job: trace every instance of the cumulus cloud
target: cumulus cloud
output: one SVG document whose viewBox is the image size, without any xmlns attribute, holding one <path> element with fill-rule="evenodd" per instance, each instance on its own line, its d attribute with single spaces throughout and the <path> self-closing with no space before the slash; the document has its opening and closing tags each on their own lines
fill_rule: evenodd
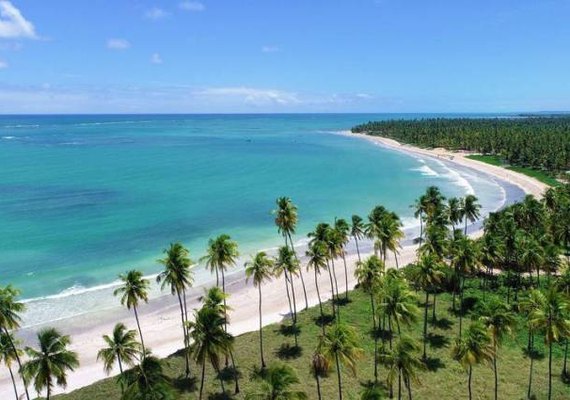
<svg viewBox="0 0 570 400">
<path fill-rule="evenodd" d="M 179 7 L 181 10 L 193 12 L 199 12 L 204 11 L 206 7 L 205 6 L 204 4 L 198 1 L 183 1 L 179 3 Z"/>
<path fill-rule="evenodd" d="M 279 50 L 281 49 L 277 46 L 271 45 L 264 45 L 266 46 L 262 46 L 261 50 L 265 53 L 273 53 L 281 51 Z"/>
<path fill-rule="evenodd" d="M 114 50 L 124 50 L 130 48 L 131 46 L 130 42 L 128 40 L 120 38 L 112 38 L 107 40 L 107 48 Z"/>
<path fill-rule="evenodd" d="M 145 12 L 144 17 L 145 15 L 145 18 L 153 20 L 157 20 L 165 18 L 170 15 L 168 12 L 162 9 L 157 7 L 153 7 Z"/>
<path fill-rule="evenodd" d="M 0 38 L 22 38 L 37 39 L 38 37 L 35 31 L 35 27 L 30 21 L 26 20 L 20 11 L 10 1 L 0 0 Z"/>
<path fill-rule="evenodd" d="M 160 54 L 156 53 L 153 53 L 151 57 L 151 63 L 154 64 L 162 64 L 163 62 L 162 58 L 161 58 Z"/>
<path fill-rule="evenodd" d="M 0 60 L 0 69 L 4 69 L 8 67 L 8 63 L 2 60 Z"/>
</svg>

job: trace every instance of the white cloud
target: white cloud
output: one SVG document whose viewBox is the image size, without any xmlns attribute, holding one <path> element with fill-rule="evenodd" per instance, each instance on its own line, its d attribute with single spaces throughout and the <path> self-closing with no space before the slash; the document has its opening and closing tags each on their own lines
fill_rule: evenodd
<svg viewBox="0 0 570 400">
<path fill-rule="evenodd" d="M 204 4 L 198 1 L 184 1 L 179 3 L 179 8 L 186 11 L 195 12 L 200 12 L 205 10 L 205 8 L 206 8 Z"/>
<path fill-rule="evenodd" d="M 262 46 L 261 51 L 265 53 L 273 53 L 281 51 L 279 50 L 281 49 L 277 46 L 271 45 L 264 45 L 266 46 Z"/>
<path fill-rule="evenodd" d="M 112 38 L 107 40 L 107 48 L 114 50 L 124 50 L 130 48 L 131 46 L 130 42 L 128 40 L 119 38 Z"/>
<path fill-rule="evenodd" d="M 34 25 L 29 21 L 24 18 L 19 9 L 16 8 L 10 1 L 0 0 L 0 38 L 24 38 L 37 39 L 38 37 L 35 31 Z"/>
<path fill-rule="evenodd" d="M 0 60 L 0 69 L 4 69 L 8 68 L 8 63 L 2 60 Z"/>
<path fill-rule="evenodd" d="M 296 93 L 294 93 L 271 89 L 261 89 L 246 87 L 219 87 L 217 88 L 208 88 L 197 91 L 194 93 L 195 95 L 213 98 L 222 98 L 238 100 L 251 105 L 266 105 L 271 104 L 286 105 L 297 104 L 301 102 Z"/>
<path fill-rule="evenodd" d="M 161 8 L 155 7 L 154 8 L 147 10 L 144 15 L 146 19 L 157 20 L 165 18 L 171 14 Z"/>
<path fill-rule="evenodd" d="M 161 58 L 160 54 L 156 53 L 153 53 L 151 57 L 151 63 L 154 64 L 162 64 L 163 62 L 162 58 Z"/>
</svg>

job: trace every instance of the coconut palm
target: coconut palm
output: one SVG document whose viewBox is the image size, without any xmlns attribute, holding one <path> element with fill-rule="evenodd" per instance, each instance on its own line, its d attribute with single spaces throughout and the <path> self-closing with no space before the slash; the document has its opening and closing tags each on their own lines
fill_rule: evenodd
<svg viewBox="0 0 570 400">
<path fill-rule="evenodd" d="M 358 241 L 364 237 L 364 232 L 365 228 L 363 220 L 360 216 L 356 215 L 352 215 L 351 220 L 351 229 L 350 234 L 354 239 L 358 257 L 359 261 L 361 261 L 361 256 Z"/>
<path fill-rule="evenodd" d="M 67 372 L 75 370 L 79 365 L 78 357 L 76 353 L 67 349 L 71 342 L 70 337 L 62 334 L 54 328 L 47 328 L 39 331 L 37 337 L 39 345 L 39 350 L 27 346 L 25 350 L 29 360 L 23 365 L 21 373 L 26 381 L 33 382 L 34 387 L 38 395 L 45 389 L 46 391 L 46 400 L 49 400 L 53 389 L 55 385 L 65 387 L 67 386 Z"/>
<path fill-rule="evenodd" d="M 136 340 L 137 331 L 133 330 L 127 330 L 127 327 L 122 323 L 117 323 L 114 328 L 111 336 L 107 335 L 103 335 L 103 339 L 106 343 L 106 347 L 100 349 L 97 355 L 97 360 L 103 362 L 104 371 L 108 376 L 117 362 L 121 377 L 124 372 L 124 366 L 132 367 L 141 354 L 141 346 Z M 121 384 L 121 389 L 123 392 L 123 387 Z"/>
<path fill-rule="evenodd" d="M 343 260 L 345 275 L 345 300 L 348 301 L 349 300 L 348 293 L 349 289 L 348 284 L 348 270 L 346 260 L 346 255 L 345 248 L 349 241 L 350 231 L 350 227 L 346 220 L 342 219 L 335 219 L 334 229 L 337 233 L 338 243 L 338 249 L 337 254 L 341 256 Z"/>
<path fill-rule="evenodd" d="M 525 270 L 532 276 L 533 270 L 536 270 L 537 276 L 537 286 L 540 287 L 540 269 L 544 264 L 545 261 L 544 250 L 538 241 L 529 235 L 521 236 L 519 260 Z"/>
<path fill-rule="evenodd" d="M 318 345 L 317 352 L 323 355 L 331 364 L 334 362 L 336 367 L 338 384 L 339 400 L 342 400 L 343 396 L 341 370 L 343 366 L 349 369 L 355 376 L 356 372 L 356 363 L 362 354 L 362 350 L 359 346 L 359 339 L 354 329 L 344 324 L 339 323 L 334 325 L 325 335 L 320 336 Z"/>
<path fill-rule="evenodd" d="M 556 283 L 556 287 L 559 292 L 564 296 L 567 302 L 570 302 L 570 264 L 562 270 L 560 275 Z M 566 378 L 568 377 L 568 368 L 567 370 L 569 344 L 570 338 L 566 336 L 565 341 L 564 359 L 563 363 L 562 376 Z"/>
<path fill-rule="evenodd" d="M 480 311 L 480 319 L 488 330 L 489 331 L 493 348 L 493 359 L 492 359 L 494 375 L 494 396 L 495 400 L 498 400 L 498 374 L 497 361 L 498 349 L 506 336 L 512 335 L 511 334 L 516 325 L 516 319 L 514 314 L 508 305 L 497 299 L 494 298 L 484 303 L 484 304 Z"/>
<path fill-rule="evenodd" d="M 278 229 L 278 231 L 284 238 L 285 242 L 285 246 L 289 246 L 297 259 L 294 247 L 292 236 L 295 232 L 298 219 L 298 215 L 297 208 L 289 197 L 281 197 L 276 200 L 277 209 L 273 211 L 275 218 L 275 223 Z M 308 299 L 302 271 L 301 269 L 299 273 L 304 294 L 305 304 L 305 309 L 308 309 Z"/>
<path fill-rule="evenodd" d="M 15 351 L 11 344 L 17 345 L 18 343 L 16 339 L 12 337 L 10 333 L 7 334 L 3 332 L 0 332 L 0 365 L 3 364 L 7 367 L 10 375 L 16 400 L 20 399 L 19 398 L 15 377 L 12 367 L 13 363 L 17 362 L 17 355 L 20 356 L 22 352 L 18 347 Z"/>
<path fill-rule="evenodd" d="M 137 270 L 131 270 L 124 274 L 119 275 L 120 280 L 122 281 L 122 285 L 114 291 L 114 296 L 121 296 L 120 301 L 122 305 L 126 305 L 127 309 L 133 309 L 141 341 L 143 359 L 145 357 L 146 353 L 143 337 L 138 314 L 138 307 L 141 301 L 148 302 L 148 291 L 150 282 L 144 278 L 142 272 Z"/>
<path fill-rule="evenodd" d="M 438 187 L 434 186 L 429 186 L 426 190 L 424 195 L 421 198 L 425 204 L 424 206 L 428 224 L 433 222 L 438 214 L 440 214 L 443 209 L 443 202 L 445 199 Z"/>
<path fill-rule="evenodd" d="M 293 308 L 292 317 L 293 324 L 295 335 L 295 346 L 298 346 L 298 336 L 296 327 L 297 325 L 297 319 L 296 298 L 293 277 L 298 275 L 300 268 L 298 259 L 294 255 L 293 251 L 287 246 L 279 247 L 278 256 L 275 262 L 275 276 L 279 277 L 279 276 L 284 273 L 286 284 L 289 279 L 291 291 Z"/>
<path fill-rule="evenodd" d="M 455 230 L 455 226 L 461 222 L 463 218 L 463 214 L 462 203 L 460 199 L 456 197 L 453 197 L 448 199 L 446 210 L 449 221 L 452 226 L 452 232 L 456 231 Z"/>
<path fill-rule="evenodd" d="M 125 372 L 122 381 L 126 384 L 127 388 L 121 400 L 172 400 L 174 396 L 170 383 L 163 371 L 160 360 L 148 353 L 137 367 Z"/>
<path fill-rule="evenodd" d="M 164 270 L 156 278 L 157 283 L 161 283 L 161 289 L 170 288 L 171 294 L 177 297 L 180 309 L 181 321 L 181 325 L 183 333 L 184 343 L 185 369 L 186 377 L 190 376 L 190 370 L 189 355 L 187 351 L 188 345 L 188 333 L 186 329 L 186 324 L 188 316 L 186 306 L 186 290 L 192 285 L 193 281 L 191 266 L 193 263 L 189 256 L 189 252 L 181 243 L 173 243 L 169 248 L 164 250 L 165 257 L 157 261 L 164 266 Z"/>
<path fill-rule="evenodd" d="M 426 254 L 421 257 L 420 261 L 417 265 L 414 276 L 415 281 L 425 292 L 424 318 L 423 337 L 424 341 L 423 346 L 423 359 L 426 360 L 427 358 L 426 348 L 427 344 L 427 325 L 429 302 L 429 292 L 433 287 L 441 282 L 444 277 L 441 266 L 436 256 L 432 254 Z"/>
<path fill-rule="evenodd" d="M 530 359 L 529 377 L 527 393 L 527 399 L 531 399 L 534 361 L 534 337 L 537 330 L 537 327 L 532 318 L 535 311 L 543 307 L 544 301 L 544 296 L 542 292 L 535 289 L 528 292 L 528 296 L 520 302 L 520 309 L 525 314 L 528 330 L 528 343 L 526 351 Z"/>
<path fill-rule="evenodd" d="M 262 329 L 263 325 L 262 318 L 262 292 L 261 287 L 264 282 L 269 281 L 272 277 L 274 262 L 265 252 L 258 252 L 251 261 L 246 262 L 245 267 L 245 271 L 247 279 L 252 279 L 254 286 L 258 288 L 259 302 L 259 325 L 260 347 L 261 368 L 265 368 L 266 366 L 263 348 L 263 334 Z"/>
<path fill-rule="evenodd" d="M 424 365 L 421 359 L 416 355 L 419 351 L 419 346 L 416 341 L 409 337 L 405 336 L 399 339 L 393 349 L 383 351 L 380 357 L 382 364 L 386 366 L 388 370 L 387 380 L 390 387 L 392 387 L 397 377 L 398 381 L 398 399 L 402 399 L 402 380 L 408 392 L 408 397 L 412 400 L 412 395 L 411 382 L 418 382 L 417 371 L 424 369 Z"/>
<path fill-rule="evenodd" d="M 333 308 L 333 314 L 336 315 L 337 313 L 335 309 L 335 288 L 334 281 L 336 281 L 336 274 L 333 281 L 334 259 L 334 255 L 330 252 L 334 251 L 334 240 L 331 238 L 334 236 L 334 232 L 328 223 L 319 223 L 316 227 L 314 231 L 309 233 L 308 235 L 311 239 L 309 243 L 309 247 L 319 242 L 326 247 L 327 253 L 327 271 L 329 275 L 331 290 L 331 297 L 332 299 L 331 304 Z M 329 266 L 328 261 L 332 261 Z"/>
<path fill-rule="evenodd" d="M 423 229 L 424 217 L 427 211 L 427 204 L 425 196 L 421 196 L 415 200 L 414 204 L 410 206 L 412 208 L 414 213 L 414 217 L 419 219 L 420 223 L 420 234 L 418 240 L 418 248 L 422 247 L 423 235 Z"/>
<path fill-rule="evenodd" d="M 383 297 L 383 301 L 381 305 L 381 311 L 388 317 L 388 327 L 390 334 L 390 347 L 392 341 L 391 337 L 393 332 L 392 321 L 396 323 L 398 335 L 401 335 L 401 325 L 409 325 L 415 322 L 419 313 L 417 305 L 417 299 L 415 295 L 410 289 L 408 285 L 403 279 L 396 275 L 387 274 L 387 278 L 384 283 Z"/>
<path fill-rule="evenodd" d="M 249 393 L 245 396 L 245 400 L 303 400 L 308 399 L 306 393 L 300 390 L 292 389 L 292 386 L 301 383 L 295 371 L 291 366 L 284 364 L 271 364 L 263 373 L 256 375 L 256 379 L 260 380 L 261 383 L 257 391 Z"/>
<path fill-rule="evenodd" d="M 376 318 L 376 314 L 375 297 L 376 297 L 381 285 L 381 281 L 385 270 L 385 264 L 377 257 L 373 255 L 362 262 L 358 262 L 355 272 L 355 276 L 360 286 L 370 297 L 371 311 L 373 326 L 374 348 L 374 372 L 375 382 L 378 382 L 378 326 Z"/>
<path fill-rule="evenodd" d="M 472 400 L 472 378 L 473 366 L 480 364 L 491 362 L 494 356 L 491 338 L 485 327 L 479 320 L 472 323 L 466 331 L 464 336 L 458 339 L 452 349 L 452 357 L 459 362 L 463 368 L 467 370 L 468 374 L 468 386 L 469 400 Z"/>
<path fill-rule="evenodd" d="M 467 237 L 462 237 L 457 239 L 453 246 L 452 256 L 452 260 L 451 262 L 459 281 L 460 301 L 459 324 L 459 338 L 462 333 L 463 302 L 465 276 L 474 272 L 480 264 L 480 250 L 478 243 Z"/>
<path fill-rule="evenodd" d="M 479 219 L 481 206 L 478 202 L 478 198 L 472 194 L 468 194 L 461 202 L 460 210 L 465 222 L 464 229 L 464 234 L 467 235 L 467 224 L 469 220 L 472 224 Z"/>
<path fill-rule="evenodd" d="M 558 342 L 570 336 L 570 321 L 567 317 L 567 313 L 569 308 L 568 302 L 564 298 L 555 288 L 551 288 L 542 294 L 544 298 L 539 302 L 539 307 L 532 311 L 530 317 L 531 324 L 535 326 L 538 330 L 543 331 L 545 335 L 545 344 L 548 345 L 549 351 L 548 378 L 549 385 L 548 394 L 548 399 L 552 399 L 552 350 L 553 344 Z"/>
<path fill-rule="evenodd" d="M 22 370 L 22 364 L 19 353 L 14 342 L 12 340 L 10 333 L 11 330 L 19 329 L 21 320 L 20 314 L 25 311 L 25 305 L 17 300 L 21 292 L 9 284 L 5 288 L 0 287 L 0 331 L 7 335 L 6 338 L 11 346 L 18 365 L 18 370 Z M 24 389 L 27 400 L 31 399 L 30 398 L 28 390 L 28 385 L 24 377 L 23 379 Z"/>
<path fill-rule="evenodd" d="M 311 360 L 311 372 L 316 381 L 318 398 L 320 400 L 322 400 L 321 388 L 320 379 L 327 377 L 330 370 L 330 363 L 328 359 L 322 354 L 318 352 L 315 352 Z"/>
<path fill-rule="evenodd" d="M 278 255 L 274 263 L 274 269 L 273 274 L 276 278 L 280 278 L 283 274 L 285 284 L 286 294 L 288 302 L 289 308 L 289 312 L 292 318 L 296 320 L 296 303 L 294 307 L 293 304 L 289 287 L 290 283 L 292 287 L 292 280 L 289 275 L 288 270 L 288 264 L 291 254 L 290 249 L 286 246 L 281 246 L 278 251 Z"/>
<path fill-rule="evenodd" d="M 327 249 L 325 244 L 321 242 L 317 241 L 309 244 L 308 249 L 306 252 L 307 262 L 307 272 L 311 269 L 313 270 L 318 301 L 320 310 L 323 334 L 325 332 L 324 317 L 324 313 L 319 287 L 318 281 L 318 277 L 322 269 L 327 269 L 328 266 L 327 261 Z"/>
<path fill-rule="evenodd" d="M 194 316 L 194 321 L 188 322 L 188 326 L 192 343 L 190 347 L 193 357 L 197 364 L 201 366 L 201 378 L 199 398 L 203 399 L 203 392 L 205 376 L 206 361 L 209 361 L 219 378 L 222 390 L 225 394 L 225 389 L 223 380 L 220 374 L 221 356 L 227 356 L 233 349 L 233 337 L 225 331 L 225 325 L 226 322 L 223 313 L 220 313 L 218 309 L 205 305 L 199 310 L 195 311 Z"/>
</svg>

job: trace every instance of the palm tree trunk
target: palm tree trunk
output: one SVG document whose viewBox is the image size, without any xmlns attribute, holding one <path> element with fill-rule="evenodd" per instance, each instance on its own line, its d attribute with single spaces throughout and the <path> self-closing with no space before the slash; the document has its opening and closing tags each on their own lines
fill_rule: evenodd
<svg viewBox="0 0 570 400">
<path fill-rule="evenodd" d="M 238 372 L 233 353 L 233 351 L 231 351 L 229 352 L 231 360 L 231 361 L 233 368 L 235 386 L 234 393 L 236 395 L 240 393 L 239 381 L 239 377 Z"/>
<path fill-rule="evenodd" d="M 390 351 L 392 348 L 392 325 L 391 320 L 392 320 L 391 316 L 388 316 L 388 321 L 389 339 L 389 345 Z"/>
<path fill-rule="evenodd" d="M 528 351 L 530 359 L 530 360 L 529 381 L 527 395 L 527 400 L 531 400 L 532 383 L 533 371 L 534 361 L 533 348 L 532 342 L 529 341 L 529 347 Z"/>
<path fill-rule="evenodd" d="M 427 344 L 427 326 L 428 310 L 429 292 L 426 291 L 425 301 L 424 314 L 424 329 L 423 335 L 424 339 L 423 348 L 423 360 L 425 361 L 427 358 L 427 354 L 426 350 Z"/>
<path fill-rule="evenodd" d="M 285 269 L 284 273 L 284 277 L 285 281 L 286 291 L 288 302 L 290 313 L 291 317 L 294 318 L 293 309 L 290 295 L 289 288 L 289 280 L 287 271 Z"/>
<path fill-rule="evenodd" d="M 327 269 L 329 276 L 331 288 L 331 302 L 333 314 L 333 316 L 336 316 L 337 315 L 335 305 L 335 295 L 333 279 L 331 269 L 327 259 Z"/>
<path fill-rule="evenodd" d="M 319 375 L 315 375 L 317 387 L 318 400 L 322 400 L 320 384 L 320 380 L 318 376 Z"/>
<path fill-rule="evenodd" d="M 436 303 L 437 293 L 434 292 L 433 295 L 433 300 L 432 317 L 432 322 L 434 322 L 435 323 L 437 319 L 436 318 Z"/>
<path fill-rule="evenodd" d="M 568 374 L 567 368 L 568 350 L 569 346 L 569 342 L 568 338 L 566 338 L 565 343 L 564 359 L 563 364 L 563 369 L 562 373 L 564 378 L 567 378 Z"/>
<path fill-rule="evenodd" d="M 216 276 L 216 285 L 217 287 L 221 286 L 219 284 L 219 272 L 218 268 L 215 268 Z"/>
<path fill-rule="evenodd" d="M 18 395 L 17 388 L 14 375 L 12 371 L 12 369 L 9 364 L 8 367 L 8 368 L 12 382 L 16 400 L 18 400 Z"/>
<path fill-rule="evenodd" d="M 355 244 L 357 252 L 359 262 L 361 261 L 361 257 L 359 249 L 358 238 L 355 236 L 354 235 Z"/>
<path fill-rule="evenodd" d="M 206 363 L 205 362 L 205 357 L 202 363 L 201 380 L 199 396 L 199 400 L 202 400 L 203 396 L 203 390 L 205 378 L 205 367 Z"/>
<path fill-rule="evenodd" d="M 183 289 L 183 295 L 184 313 L 185 321 L 188 322 L 188 315 L 187 304 L 186 293 L 186 289 Z"/>
<path fill-rule="evenodd" d="M 319 289 L 318 280 L 317 270 L 318 269 L 314 268 L 314 272 L 316 289 L 317 296 L 319 304 L 321 319 L 321 326 L 323 334 L 324 336 L 325 332 L 325 328 L 324 321 L 325 323 L 324 314 L 322 303 Z"/>
<path fill-rule="evenodd" d="M 184 341 L 185 368 L 185 375 L 187 379 L 190 374 L 189 356 L 188 351 L 188 338 L 187 331 L 185 323 L 184 308 L 181 295 L 179 290 L 176 290 L 179 303 L 181 316 L 181 321 L 183 333 Z"/>
<path fill-rule="evenodd" d="M 263 343 L 263 337 L 262 326 L 263 328 L 262 319 L 262 299 L 261 284 L 258 285 L 259 301 L 259 328 L 260 344 L 260 348 L 261 366 L 263 370 L 266 366 L 264 358 Z"/>
<path fill-rule="evenodd" d="M 336 296 L 337 300 L 339 299 L 339 295 L 338 284 L 335 267 L 334 258 L 331 258 L 332 272 L 334 279 Z"/>
<path fill-rule="evenodd" d="M 465 278 L 461 277 L 460 278 L 460 295 L 459 314 L 459 336 L 460 338 L 462 334 L 462 330 L 463 302 L 463 298 L 464 284 Z"/>
<path fill-rule="evenodd" d="M 421 212 L 419 217 L 420 221 L 420 235 L 418 245 L 418 250 L 421 247 L 423 238 L 423 216 Z"/>
<path fill-rule="evenodd" d="M 51 392 L 51 384 L 48 384 L 47 387 L 46 400 L 50 400 Z"/>
<path fill-rule="evenodd" d="M 396 266 L 396 269 L 399 269 L 398 257 L 397 256 L 397 251 L 394 250 L 393 254 L 394 252 L 394 254 Z"/>
<path fill-rule="evenodd" d="M 298 343 L 297 324 L 297 316 L 296 301 L 296 297 L 293 283 L 292 276 L 291 277 L 291 290 L 293 302 L 293 309 L 294 313 L 293 324 L 294 330 L 295 346 L 298 347 Z"/>
<path fill-rule="evenodd" d="M 219 368 L 215 368 L 215 370 L 218 376 L 222 391 L 223 394 L 225 394 L 225 388 L 223 379 L 220 372 Z"/>
<path fill-rule="evenodd" d="M 467 234 L 467 216 L 465 216 L 465 220 L 464 233 L 465 237 Z"/>
<path fill-rule="evenodd" d="M 408 400 L 412 400 L 412 395 L 411 382 L 409 378 L 406 381 L 406 385 L 408 392 Z"/>
<path fill-rule="evenodd" d="M 468 384 L 468 386 L 469 400 L 472 400 L 472 385 L 471 387 L 472 379 L 472 366 L 469 366 Z"/>
<path fill-rule="evenodd" d="M 342 256 L 344 265 L 345 277 L 345 298 L 347 302 L 349 299 L 348 293 L 349 289 L 348 282 L 348 273 L 346 260 L 344 252 L 343 252 Z"/>
<path fill-rule="evenodd" d="M 549 355 L 548 374 L 548 400 L 551 400 L 552 394 L 552 341 L 550 341 L 549 346 Z"/>
<path fill-rule="evenodd" d="M 8 339 L 10 346 L 12 349 L 16 358 L 19 370 L 20 372 L 22 369 L 22 363 L 20 357 L 19 357 L 17 349 L 7 328 L 3 327 L 4 331 Z M 30 400 L 29 391 L 28 393 L 27 383 L 26 381 L 22 376 L 22 380 L 24 387 L 26 398 L 28 400 Z"/>
<path fill-rule="evenodd" d="M 120 372 L 120 377 L 122 378 L 123 374 L 123 370 L 121 358 L 119 354 L 117 354 L 117 359 Z M 124 394 L 124 385 L 123 380 L 124 379 L 120 379 L 121 393 Z"/>
<path fill-rule="evenodd" d="M 402 385 L 401 382 L 401 369 L 399 369 L 398 376 L 398 400 L 401 400 Z"/>
<path fill-rule="evenodd" d="M 541 266 L 537 265 L 537 287 L 540 288 L 540 267 Z"/>
<path fill-rule="evenodd" d="M 499 399 L 499 371 L 497 371 L 497 346 L 495 343 L 495 354 L 493 357 L 493 371 L 495 375 L 495 400 Z"/>
<path fill-rule="evenodd" d="M 139 319 L 138 314 L 137 307 L 135 306 L 133 306 L 133 308 L 137 325 L 141 342 L 142 352 L 143 352 L 142 356 L 143 360 L 146 356 L 146 351 L 144 343 L 144 341 L 141 328 Z"/>
<path fill-rule="evenodd" d="M 342 389 L 341 372 L 339 358 L 338 353 L 335 353 L 335 358 L 337 374 L 338 383 L 339 399 L 339 400 L 343 400 Z"/>
<path fill-rule="evenodd" d="M 373 291 L 371 289 L 370 296 L 372 312 L 373 325 L 374 345 L 374 375 L 375 383 L 379 382 L 378 381 L 378 332 L 376 319 L 376 315 L 374 297 Z"/>
<path fill-rule="evenodd" d="M 303 275 L 302 268 L 299 268 L 299 271 L 303 289 L 305 302 L 305 310 L 309 309 L 308 308 L 308 300 L 306 288 Z M 296 260 L 299 261 L 299 260 L 295 251 L 294 245 L 291 236 L 290 232 L 288 232 L 289 241 L 291 249 L 292 250 Z"/>
</svg>

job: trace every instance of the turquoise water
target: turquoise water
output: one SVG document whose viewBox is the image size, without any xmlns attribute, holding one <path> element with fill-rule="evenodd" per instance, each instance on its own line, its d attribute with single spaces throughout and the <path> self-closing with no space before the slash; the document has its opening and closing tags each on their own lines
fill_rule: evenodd
<svg viewBox="0 0 570 400">
<path fill-rule="evenodd" d="M 472 176 L 462 175 L 435 161 L 419 159 L 373 145 L 367 141 L 337 133 L 358 123 L 391 116 L 379 115 L 212 115 L 186 116 L 125 115 L 121 116 L 0 116 L 0 284 L 12 283 L 22 289 L 25 298 L 76 295 L 113 282 L 118 274 L 128 268 L 139 268 L 150 275 L 160 269 L 155 261 L 170 242 L 180 241 L 190 248 L 194 260 L 203 255 L 208 238 L 223 232 L 229 234 L 239 242 L 242 254 L 249 255 L 257 249 L 271 247 L 280 243 L 271 214 L 275 197 L 289 195 L 299 207 L 300 222 L 297 239 L 302 239 L 319 221 L 331 221 L 335 216 L 349 218 L 352 213 L 366 214 L 376 203 L 400 213 L 407 226 L 414 224 L 409 206 L 428 184 L 436 184 L 449 195 L 460 195 L 474 190 L 489 210 L 498 206 L 504 197 L 494 183 Z"/>
</svg>

